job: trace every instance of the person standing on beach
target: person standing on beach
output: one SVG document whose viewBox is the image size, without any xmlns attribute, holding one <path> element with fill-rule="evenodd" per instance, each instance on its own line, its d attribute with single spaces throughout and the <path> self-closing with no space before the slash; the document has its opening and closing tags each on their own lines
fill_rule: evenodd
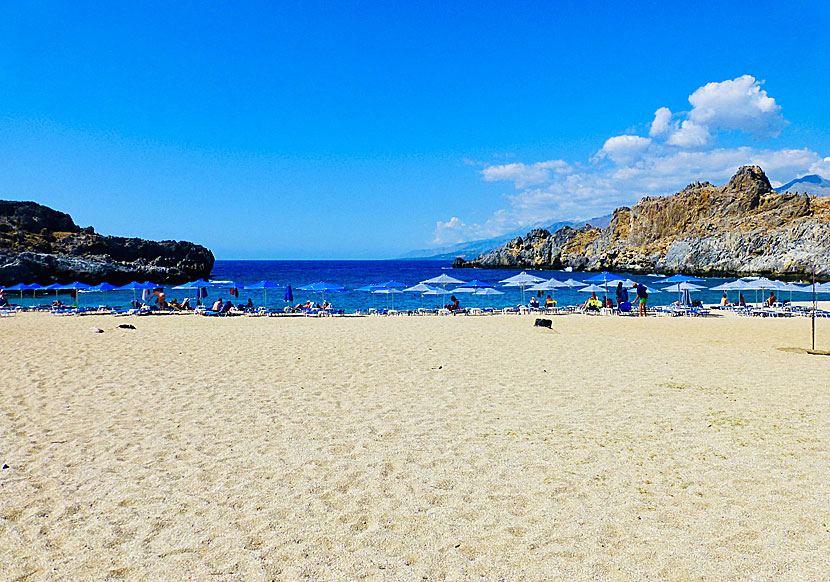
<svg viewBox="0 0 830 582">
<path fill-rule="evenodd" d="M 636 300 L 639 304 L 639 316 L 647 316 L 647 303 L 648 295 L 646 287 L 642 284 L 634 283 L 631 288 L 636 288 Z"/>
<path fill-rule="evenodd" d="M 617 284 L 616 293 L 616 300 L 618 305 L 625 303 L 629 301 L 628 290 L 624 288 L 622 280 Z"/>
</svg>

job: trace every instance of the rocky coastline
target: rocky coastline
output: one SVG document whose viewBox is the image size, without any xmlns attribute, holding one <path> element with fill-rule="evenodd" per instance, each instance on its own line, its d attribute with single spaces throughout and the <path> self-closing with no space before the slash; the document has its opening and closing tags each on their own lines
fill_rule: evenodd
<svg viewBox="0 0 830 582">
<path fill-rule="evenodd" d="M 68 214 L 32 202 L 0 201 L 0 285 L 8 285 L 20 282 L 35 282 L 44 285 L 56 282 L 64 283 L 78 280 L 85 283 L 94 284 L 104 281 L 114 284 L 124 284 L 134 280 L 150 280 L 158 283 L 175 284 L 210 275 L 214 262 L 213 253 L 205 247 L 184 241 L 154 241 L 96 234 L 92 227 L 80 228 Z"/>
<path fill-rule="evenodd" d="M 452 265 L 457 268 L 496 268 L 571 269 L 590 271 L 605 270 L 638 274 L 652 273 L 731 277 L 735 276 L 760 275 L 799 279 L 811 276 L 814 268 L 818 279 L 830 280 L 830 198 L 790 192 L 776 193 L 760 166 L 743 166 L 725 186 L 717 187 L 707 182 L 697 182 L 670 196 L 643 198 L 633 206 L 616 209 L 608 227 L 601 229 L 588 225 L 579 229 L 564 227 L 553 233 L 542 229 L 536 229 L 470 261 L 456 259 Z"/>
</svg>

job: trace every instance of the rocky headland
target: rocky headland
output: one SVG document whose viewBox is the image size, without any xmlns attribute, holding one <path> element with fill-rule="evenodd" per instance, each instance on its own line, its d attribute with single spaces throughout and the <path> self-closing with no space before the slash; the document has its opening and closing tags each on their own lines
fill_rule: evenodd
<svg viewBox="0 0 830 582">
<path fill-rule="evenodd" d="M 760 166 L 743 166 L 725 186 L 717 187 L 707 182 L 695 182 L 674 195 L 643 198 L 633 206 L 616 209 L 608 227 L 601 229 L 588 225 L 578 229 L 564 227 L 553 233 L 542 229 L 536 229 L 470 261 L 455 259 L 453 267 L 561 269 L 571 267 L 575 270 L 604 270 L 635 273 L 679 273 L 702 276 L 723 276 L 766 275 L 788 278 L 801 278 L 811 274 L 813 268 L 820 279 L 830 279 L 830 199 L 799 193 L 775 192 Z"/>
<path fill-rule="evenodd" d="M 133 280 L 150 280 L 154 282 L 174 284 L 210 275 L 214 262 L 214 256 L 208 248 L 188 242 L 176 241 L 158 241 L 99 235 L 92 227 L 80 228 L 69 215 L 33 202 L 0 201 L 0 285 L 8 285 L 20 282 L 36 282 L 44 285 L 56 282 L 66 283 L 77 280 L 91 284 L 104 281 L 114 284 L 125 284 Z"/>
</svg>

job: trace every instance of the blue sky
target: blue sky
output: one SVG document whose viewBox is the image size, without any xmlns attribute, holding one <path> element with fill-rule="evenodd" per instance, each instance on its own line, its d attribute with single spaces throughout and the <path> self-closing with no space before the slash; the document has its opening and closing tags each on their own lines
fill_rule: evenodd
<svg viewBox="0 0 830 582">
<path fill-rule="evenodd" d="M 595 217 L 646 195 L 669 194 L 698 179 L 721 184 L 743 163 L 760 163 L 776 184 L 810 172 L 830 177 L 830 41 L 830 2 L 792 2 L 586 3 L 485 2 L 451 5 L 430 2 L 254 3 L 79 3 L 39 2 L 3 3 L 0 12 L 0 198 L 36 201 L 70 213 L 78 223 L 106 234 L 190 240 L 210 247 L 218 258 L 386 258 L 419 248 L 491 236 L 543 221 Z"/>
</svg>

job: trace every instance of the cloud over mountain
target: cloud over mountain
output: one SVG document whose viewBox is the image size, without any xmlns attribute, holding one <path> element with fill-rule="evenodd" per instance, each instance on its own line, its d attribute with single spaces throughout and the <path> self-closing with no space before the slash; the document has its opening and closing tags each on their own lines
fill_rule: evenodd
<svg viewBox="0 0 830 582">
<path fill-rule="evenodd" d="M 487 165 L 481 169 L 482 178 L 489 182 L 512 183 L 513 191 L 503 195 L 507 205 L 481 223 L 466 223 L 458 217 L 436 224 L 435 243 L 442 243 L 495 236 L 504 232 L 541 221 L 585 218 L 603 214 L 618 206 L 632 204 L 642 196 L 673 193 L 694 180 L 726 181 L 741 165 L 758 164 L 771 176 L 791 177 L 810 173 L 830 176 L 830 159 L 808 149 L 762 147 L 758 146 L 717 147 L 720 134 L 735 132 L 757 142 L 777 137 L 788 123 L 781 113 L 781 107 L 761 87 L 762 83 L 748 74 L 731 80 L 707 83 L 688 96 L 691 110 L 674 114 L 668 107 L 658 107 L 648 126 L 648 136 L 637 135 L 633 132 L 609 137 L 589 160 L 581 161 L 554 160 L 531 163 L 518 162 L 501 165 Z"/>
</svg>

